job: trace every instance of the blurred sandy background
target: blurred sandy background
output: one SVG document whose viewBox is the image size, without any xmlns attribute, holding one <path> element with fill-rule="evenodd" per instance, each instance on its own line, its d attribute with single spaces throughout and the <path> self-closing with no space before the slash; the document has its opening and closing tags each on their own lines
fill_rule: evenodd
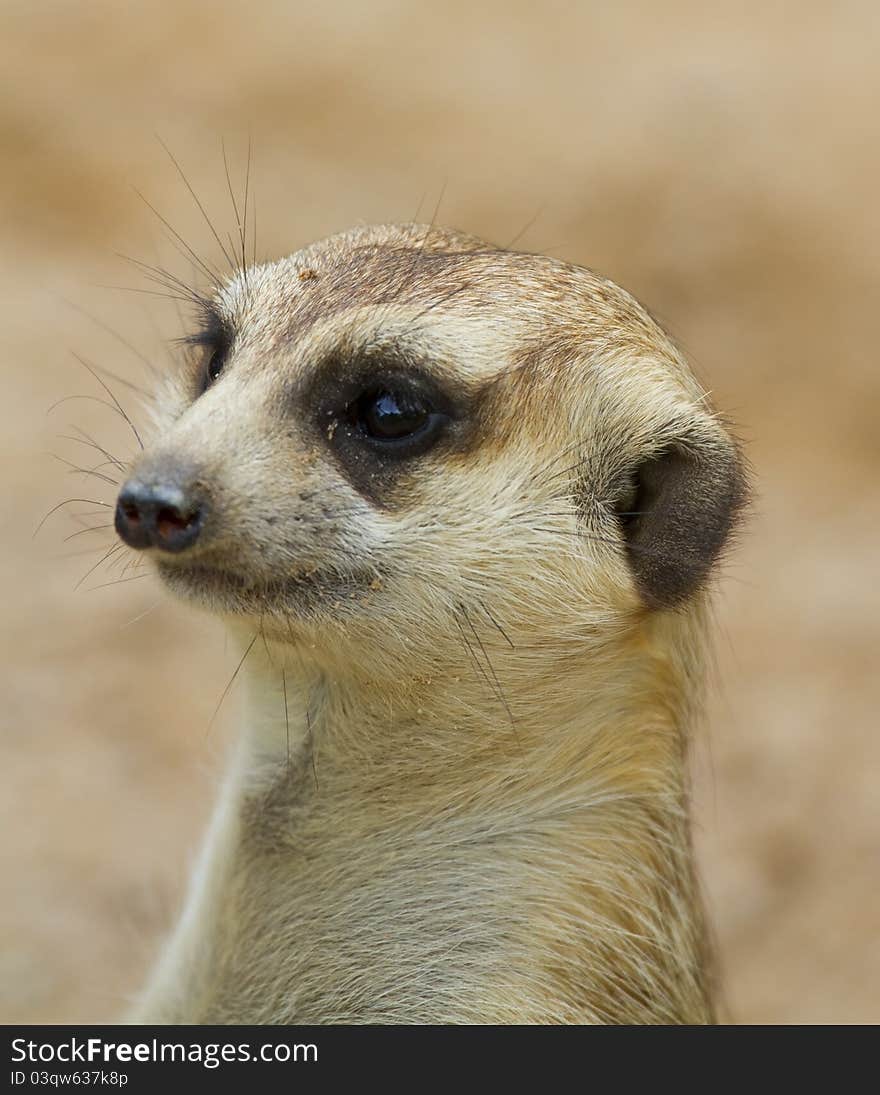
<svg viewBox="0 0 880 1095">
<path fill-rule="evenodd" d="M 216 259 L 217 247 L 153 133 L 170 145 L 224 233 L 235 230 L 219 144 L 225 136 L 234 184 L 241 188 L 250 132 L 259 255 L 271 258 L 357 221 L 430 219 L 442 191 L 439 220 L 505 243 L 524 230 L 519 245 L 596 267 L 635 291 L 670 328 L 747 442 L 760 489 L 751 526 L 728 569 L 717 610 L 720 639 L 710 721 L 695 754 L 699 855 L 721 951 L 726 1009 L 736 1022 L 880 1021 L 880 758 L 878 660 L 880 649 L 880 372 L 877 355 L 880 296 L 880 10 L 875 3 L 730 4 L 373 3 L 77 3 L 0 3 L 0 464 L 3 481 L 2 587 L 0 1020 L 101 1021 L 119 1015 L 169 922 L 214 790 L 230 719 L 205 732 L 232 667 L 218 628 L 164 601 L 152 577 L 106 586 L 121 574 L 110 559 L 74 588 L 112 542 L 106 529 L 65 538 L 105 519 L 98 504 L 67 505 L 31 540 L 36 521 L 62 498 L 112 499 L 112 486 L 73 474 L 46 451 L 92 467 L 103 458 L 59 436 L 77 425 L 123 456 L 133 443 L 111 410 L 83 399 L 46 409 L 68 394 L 104 396 L 70 351 L 143 384 L 147 373 L 135 354 L 65 301 L 91 312 L 162 369 L 169 365 L 162 339 L 180 334 L 178 317 L 163 299 L 100 286 L 149 286 L 114 251 L 188 273 L 131 187 L 141 190 L 201 253 Z M 119 397 L 135 412 L 133 393 L 118 385 Z"/>
</svg>

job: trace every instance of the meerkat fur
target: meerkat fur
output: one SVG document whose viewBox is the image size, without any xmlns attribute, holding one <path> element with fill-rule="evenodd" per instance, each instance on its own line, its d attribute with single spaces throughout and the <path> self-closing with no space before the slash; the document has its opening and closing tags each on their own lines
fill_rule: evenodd
<svg viewBox="0 0 880 1095">
<path fill-rule="evenodd" d="M 195 483 L 208 513 L 197 544 L 178 555 L 149 550 L 171 592 L 221 618 L 240 651 L 241 734 L 180 919 L 132 1016 L 136 1021 L 174 1023 L 700 1023 L 713 1018 L 711 958 L 691 850 L 686 749 L 701 713 L 712 578 L 746 496 L 743 463 L 735 443 L 667 335 L 628 293 L 595 273 L 550 258 L 506 251 L 443 228 L 407 225 L 356 228 L 281 260 L 242 271 L 211 295 L 190 363 L 168 379 L 157 400 L 154 438 L 129 471 L 138 481 Z M 359 392 L 414 378 L 447 410 L 437 443 L 410 458 L 391 461 L 364 445 L 347 409 Z M 221 355 L 222 372 L 205 386 L 205 359 Z"/>
</svg>

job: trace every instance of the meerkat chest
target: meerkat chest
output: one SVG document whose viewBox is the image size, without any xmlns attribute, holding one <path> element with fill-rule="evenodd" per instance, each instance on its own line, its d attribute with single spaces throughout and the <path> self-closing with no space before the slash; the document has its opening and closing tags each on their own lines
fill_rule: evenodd
<svg viewBox="0 0 880 1095">
<path fill-rule="evenodd" d="M 478 834 L 464 826 L 370 826 L 366 816 L 287 815 L 265 803 L 262 812 L 250 811 L 229 861 L 209 951 L 205 954 L 198 1022 L 439 1022 L 484 1020 L 500 981 L 510 979 L 522 906 L 521 880 L 502 855 L 493 859 Z"/>
</svg>

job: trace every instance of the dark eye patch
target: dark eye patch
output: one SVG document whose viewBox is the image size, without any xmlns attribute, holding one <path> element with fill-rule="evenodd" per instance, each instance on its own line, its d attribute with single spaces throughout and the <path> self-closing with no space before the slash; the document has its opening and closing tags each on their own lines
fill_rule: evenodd
<svg viewBox="0 0 880 1095">
<path fill-rule="evenodd" d="M 313 372 L 303 402 L 308 415 L 342 471 L 356 489 L 382 507 L 392 507 L 404 481 L 412 478 L 423 458 L 461 449 L 474 434 L 471 401 L 462 386 L 453 394 L 454 385 L 434 366 L 392 349 L 347 360 L 341 356 L 327 361 Z"/>
</svg>

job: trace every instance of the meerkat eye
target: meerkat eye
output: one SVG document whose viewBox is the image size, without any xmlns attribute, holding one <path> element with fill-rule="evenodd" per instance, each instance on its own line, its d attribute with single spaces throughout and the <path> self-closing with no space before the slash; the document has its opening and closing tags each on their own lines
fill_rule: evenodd
<svg viewBox="0 0 880 1095">
<path fill-rule="evenodd" d="M 438 426 L 443 416 L 436 413 L 424 398 L 414 393 L 384 389 L 362 394 L 349 408 L 350 421 L 364 434 L 377 441 L 394 443 L 408 440 Z"/>
<path fill-rule="evenodd" d="M 181 340 L 184 344 L 194 348 L 195 356 L 193 361 L 195 381 L 195 397 L 203 394 L 218 378 L 226 366 L 233 340 L 233 331 L 218 311 L 212 306 L 206 304 L 203 309 L 198 330 Z"/>
<path fill-rule="evenodd" d="M 312 412 L 309 416 L 351 483 L 371 500 L 381 505 L 387 504 L 397 473 L 435 449 L 445 450 L 462 436 L 462 406 L 429 371 L 388 351 L 383 357 L 332 358 L 322 370 L 316 370 L 312 390 L 305 389 L 303 404 Z"/>
<path fill-rule="evenodd" d="M 207 357 L 205 368 L 205 388 L 216 381 L 222 372 L 225 364 L 225 351 L 221 348 L 214 348 Z"/>
</svg>

